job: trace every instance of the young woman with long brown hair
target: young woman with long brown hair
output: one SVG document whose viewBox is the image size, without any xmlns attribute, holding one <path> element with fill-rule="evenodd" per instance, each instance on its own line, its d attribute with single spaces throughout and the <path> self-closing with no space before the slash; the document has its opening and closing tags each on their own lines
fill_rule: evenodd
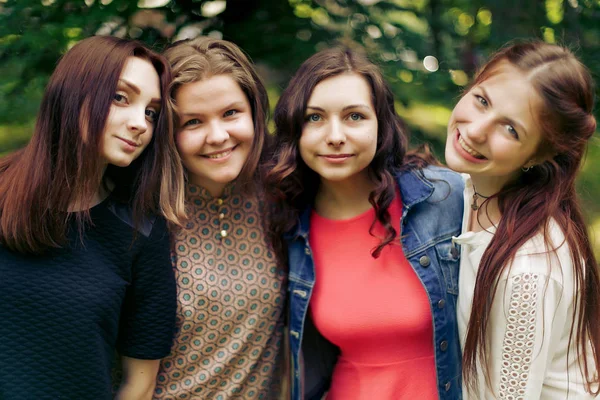
<svg viewBox="0 0 600 400">
<path fill-rule="evenodd" d="M 457 250 L 452 248 L 451 237 L 460 232 L 463 187 L 460 177 L 447 169 L 431 165 L 431 158 L 407 153 L 407 132 L 394 107 L 394 98 L 379 69 L 358 51 L 342 48 L 320 51 L 304 62 L 283 93 L 275 109 L 276 145 L 268 177 L 274 199 L 271 233 L 276 250 L 289 262 L 289 336 L 291 348 L 291 394 L 293 400 L 318 399 L 328 390 L 328 400 L 460 399 L 460 352 L 455 314 L 458 272 Z"/>
<path fill-rule="evenodd" d="M 458 318 L 463 354 L 464 396 L 473 399 L 575 399 L 592 398 L 598 394 L 598 375 L 600 336 L 600 286 L 597 267 L 575 189 L 575 179 L 585 153 L 587 143 L 595 131 L 593 82 L 588 71 L 568 49 L 541 42 L 512 44 L 501 50 L 481 69 L 474 82 L 455 107 L 448 126 L 446 161 L 454 170 L 468 174 L 465 190 L 463 233 L 453 241 L 462 247 L 459 287 Z"/>
<path fill-rule="evenodd" d="M 183 176 L 170 130 L 171 116 L 165 94 L 170 80 L 170 69 L 164 58 L 137 42 L 110 37 L 91 37 L 78 43 L 62 57 L 50 79 L 43 98 L 32 138 L 26 147 L 0 160 L 0 335 L 0 399 L 112 399 L 111 370 L 115 348 L 122 356 L 124 379 L 117 395 L 119 399 L 150 399 L 160 358 L 168 354 L 172 341 L 175 318 L 175 288 L 169 253 L 169 240 L 164 216 L 176 224 L 184 215 L 183 202 L 179 200 Z"/>
<path fill-rule="evenodd" d="M 282 347 L 285 294 L 285 273 L 278 266 L 263 234 L 262 187 L 258 167 L 268 135 L 267 129 L 268 99 L 266 90 L 253 65 L 241 49 L 231 42 L 206 37 L 176 43 L 166 50 L 165 55 L 173 67 L 173 81 L 169 92 L 176 111 L 175 126 L 176 144 L 186 171 L 186 202 L 189 218 L 184 228 L 173 230 L 174 265 L 178 290 L 177 335 L 171 354 L 162 361 L 154 399 L 276 399 L 280 396 L 283 365 Z"/>
</svg>

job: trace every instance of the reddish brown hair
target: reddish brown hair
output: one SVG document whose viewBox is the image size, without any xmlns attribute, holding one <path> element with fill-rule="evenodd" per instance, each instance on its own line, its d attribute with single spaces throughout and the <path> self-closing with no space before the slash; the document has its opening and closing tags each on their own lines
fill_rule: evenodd
<svg viewBox="0 0 600 400">
<path fill-rule="evenodd" d="M 542 142 L 536 156 L 536 160 L 545 160 L 507 185 L 496 195 L 502 216 L 493 239 L 483 254 L 477 275 L 463 358 L 463 373 L 468 387 L 476 386 L 476 367 L 478 360 L 484 368 L 488 365 L 487 336 L 491 308 L 500 277 L 523 244 L 542 231 L 549 252 L 555 250 L 547 229 L 550 220 L 554 219 L 562 230 L 570 250 L 576 286 L 575 320 L 571 322 L 570 340 L 574 338 L 589 391 L 596 394 L 591 385 L 599 379 L 593 375 L 600 364 L 600 282 L 596 263 L 575 189 L 575 180 L 586 150 L 587 144 L 597 125 L 593 115 L 594 95 L 593 81 L 588 71 L 569 50 L 562 47 L 541 42 L 513 43 L 496 53 L 475 78 L 474 85 L 481 83 L 501 69 L 503 63 L 509 63 L 525 74 L 543 102 L 538 109 L 537 121 L 542 132 Z M 591 346 L 595 365 L 588 365 L 588 338 Z"/>
<path fill-rule="evenodd" d="M 42 100 L 33 136 L 26 147 L 0 160 L 0 243 L 11 250 L 28 253 L 39 253 L 48 248 L 64 245 L 68 226 L 68 207 L 75 202 L 88 208 L 100 182 L 108 178 L 115 184 L 114 195 L 132 206 L 135 219 L 139 221 L 144 214 L 161 212 L 172 222 L 177 224 L 184 215 L 182 169 L 175 147 L 172 133 L 172 113 L 165 96 L 171 77 L 170 68 L 163 57 L 153 52 L 141 43 L 107 36 L 96 36 L 80 41 L 62 57 L 50 79 Z M 122 69 L 129 57 L 139 57 L 148 61 L 154 66 L 160 78 L 162 96 L 160 113 L 155 125 L 151 142 L 141 155 L 129 167 L 121 168 L 109 165 L 102 177 L 102 162 L 99 155 L 99 146 Z M 80 233 L 89 217 L 88 210 L 75 214 Z"/>
<path fill-rule="evenodd" d="M 371 232 L 377 220 L 387 229 L 387 235 L 373 252 L 373 257 L 378 257 L 382 249 L 396 237 L 397 233 L 391 224 L 388 209 L 395 195 L 395 175 L 400 169 L 412 166 L 425 166 L 433 157 L 428 161 L 417 156 L 405 157 L 408 144 L 408 131 L 404 123 L 395 111 L 394 97 L 379 68 L 361 53 L 347 48 L 332 48 L 317 53 L 305 61 L 293 77 L 281 96 L 275 109 L 274 117 L 276 129 L 274 152 L 267 166 L 267 183 L 275 204 L 269 234 L 278 254 L 283 258 L 284 249 L 282 235 L 297 223 L 299 212 L 313 203 L 321 178 L 305 164 L 299 154 L 298 145 L 305 121 L 305 115 L 308 101 L 315 87 L 323 80 L 346 73 L 354 73 L 360 75 L 368 82 L 378 123 L 377 144 L 374 158 L 368 167 L 369 176 L 377 186 L 369 195 L 369 200 L 376 212 L 376 218 L 371 227 Z"/>
<path fill-rule="evenodd" d="M 177 110 L 175 99 L 176 92 L 183 85 L 207 79 L 217 75 L 228 75 L 239 85 L 251 105 L 254 128 L 254 134 L 250 152 L 237 180 L 245 190 L 254 190 L 259 179 L 258 168 L 261 159 L 265 154 L 263 150 L 268 139 L 267 121 L 269 110 L 269 103 L 266 89 L 250 60 L 238 46 L 228 41 L 207 37 L 200 37 L 190 40 L 183 40 L 172 45 L 164 52 L 165 56 L 172 66 L 173 74 L 173 80 L 169 89 L 169 96 L 175 110 Z"/>
</svg>

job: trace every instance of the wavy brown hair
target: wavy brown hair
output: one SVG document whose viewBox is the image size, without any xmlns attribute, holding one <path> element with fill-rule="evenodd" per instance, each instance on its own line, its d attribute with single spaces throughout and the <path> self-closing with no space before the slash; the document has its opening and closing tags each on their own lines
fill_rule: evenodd
<svg viewBox="0 0 600 400">
<path fill-rule="evenodd" d="M 183 174 L 172 135 L 172 113 L 165 94 L 172 75 L 165 59 L 139 42 L 104 36 L 96 36 L 80 41 L 63 56 L 49 80 L 41 104 L 32 138 L 26 147 L 0 160 L 0 243 L 11 250 L 26 253 L 40 253 L 51 247 L 59 247 L 65 244 L 70 215 L 67 211 L 72 204 L 76 203 L 88 208 L 101 182 L 111 181 L 115 186 L 113 196 L 131 205 L 136 224 L 148 213 L 161 213 L 171 222 L 179 224 L 184 215 L 183 192 Z M 126 168 L 109 165 L 104 173 L 99 148 L 112 102 L 123 67 L 129 57 L 138 57 L 151 62 L 159 75 L 161 87 L 161 110 L 155 125 L 152 140 L 142 154 Z M 89 210 L 75 213 L 79 232 L 83 232 L 85 223 L 89 221 Z"/>
<path fill-rule="evenodd" d="M 273 202 L 273 214 L 269 228 L 269 235 L 279 257 L 285 260 L 285 246 L 283 242 L 283 234 L 293 228 L 298 222 L 299 213 L 313 202 L 319 186 L 320 177 L 306 165 L 300 156 L 298 146 L 304 125 L 307 103 L 316 85 L 326 79 L 347 73 L 354 73 L 363 77 L 369 84 L 378 123 L 376 154 L 368 167 L 369 178 L 377 185 L 369 195 L 369 201 L 375 210 L 376 218 L 371 226 L 371 233 L 378 220 L 385 228 L 387 233 L 372 253 L 375 258 L 379 256 L 383 248 L 396 238 L 397 233 L 390 222 L 390 216 L 388 209 L 395 195 L 395 175 L 403 168 L 422 167 L 434 161 L 433 157 L 424 157 L 414 153 L 407 157 L 408 133 L 406 126 L 395 110 L 394 97 L 379 68 L 360 52 L 341 47 L 320 51 L 305 61 L 293 77 L 279 99 L 274 114 L 276 129 L 272 158 L 265 166 L 267 187 Z"/>
<path fill-rule="evenodd" d="M 269 103 L 266 89 L 250 60 L 238 46 L 228 41 L 207 37 L 199 37 L 194 39 L 176 42 L 167 48 L 164 53 L 173 70 L 173 80 L 169 88 L 169 97 L 176 112 L 177 110 L 175 95 L 178 89 L 183 85 L 207 79 L 219 75 L 226 75 L 231 77 L 240 87 L 246 96 L 251 106 L 254 129 L 253 142 L 247 159 L 240 173 L 238 180 L 246 190 L 256 190 L 259 179 L 258 166 L 264 154 L 264 149 L 269 137 L 267 127 L 267 122 L 269 110 Z M 175 115 L 176 126 L 178 126 L 177 115 Z"/>
<path fill-rule="evenodd" d="M 517 180 L 506 185 L 496 196 L 502 216 L 498 224 L 496 233 L 484 253 L 478 270 L 463 357 L 463 373 L 468 387 L 473 388 L 477 385 L 476 368 L 479 361 L 487 372 L 488 356 L 486 336 L 488 331 L 491 308 L 501 275 L 510 264 L 520 247 L 537 234 L 543 233 L 547 249 L 551 252 L 556 250 L 550 239 L 547 227 L 550 220 L 554 219 L 560 227 L 570 250 L 576 284 L 575 317 L 571 324 L 570 342 L 574 338 L 589 392 L 599 394 L 591 388 L 597 382 L 596 367 L 600 366 L 600 282 L 596 263 L 575 188 L 575 180 L 585 154 L 587 143 L 596 130 L 596 121 L 592 113 L 594 104 L 594 85 L 589 72 L 567 48 L 541 42 L 513 43 L 495 54 L 476 76 L 474 85 L 480 84 L 501 69 L 505 62 L 524 72 L 543 103 L 537 109 L 537 121 L 542 132 L 542 141 L 536 159 L 545 160 L 520 176 Z M 594 365 L 589 365 L 587 344 L 589 338 Z"/>
</svg>

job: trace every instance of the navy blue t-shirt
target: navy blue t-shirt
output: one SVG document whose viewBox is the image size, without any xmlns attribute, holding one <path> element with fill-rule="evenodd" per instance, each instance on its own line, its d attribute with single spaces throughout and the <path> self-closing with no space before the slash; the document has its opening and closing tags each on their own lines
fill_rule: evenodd
<svg viewBox="0 0 600 400">
<path fill-rule="evenodd" d="M 40 256 L 24 255 L 12 252 L 0 246 L 0 400 L 49 399 L 103 400 L 111 398 L 111 371 L 115 349 L 125 356 L 141 359 L 160 359 L 170 352 L 175 324 L 176 300 L 176 289 L 169 251 L 169 240 L 165 221 L 160 218 L 146 221 L 135 235 L 126 211 L 111 200 L 106 200 L 91 209 L 93 225 L 85 231 L 83 244 L 76 231 L 70 233 L 70 245 L 60 249 L 53 249 Z"/>
</svg>

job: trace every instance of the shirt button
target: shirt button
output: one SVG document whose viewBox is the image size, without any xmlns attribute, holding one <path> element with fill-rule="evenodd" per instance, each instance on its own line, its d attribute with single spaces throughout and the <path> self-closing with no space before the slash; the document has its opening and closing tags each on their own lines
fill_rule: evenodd
<svg viewBox="0 0 600 400">
<path fill-rule="evenodd" d="M 445 385 L 445 391 L 449 391 L 451 387 L 451 382 L 447 382 Z"/>
<path fill-rule="evenodd" d="M 307 247 L 305 247 L 305 253 L 306 255 L 310 255 L 311 253 L 310 249 Z"/>
<path fill-rule="evenodd" d="M 420 265 L 424 267 L 428 267 L 430 264 L 430 258 L 427 256 L 421 256 L 419 260 Z"/>
<path fill-rule="evenodd" d="M 218 205 L 222 205 L 223 203 L 223 199 L 219 198 L 217 201 L 217 203 Z"/>
<path fill-rule="evenodd" d="M 220 213 L 219 215 L 219 219 L 223 219 L 225 216 L 225 214 L 224 213 Z"/>
<path fill-rule="evenodd" d="M 228 234 L 226 230 L 222 230 L 220 233 L 223 238 L 227 237 Z"/>
<path fill-rule="evenodd" d="M 440 350 L 442 351 L 446 351 L 448 347 L 448 342 L 444 340 L 440 344 Z"/>
<path fill-rule="evenodd" d="M 445 305 L 445 301 L 446 300 L 442 299 L 438 301 L 437 306 L 439 309 L 443 309 Z"/>
</svg>

